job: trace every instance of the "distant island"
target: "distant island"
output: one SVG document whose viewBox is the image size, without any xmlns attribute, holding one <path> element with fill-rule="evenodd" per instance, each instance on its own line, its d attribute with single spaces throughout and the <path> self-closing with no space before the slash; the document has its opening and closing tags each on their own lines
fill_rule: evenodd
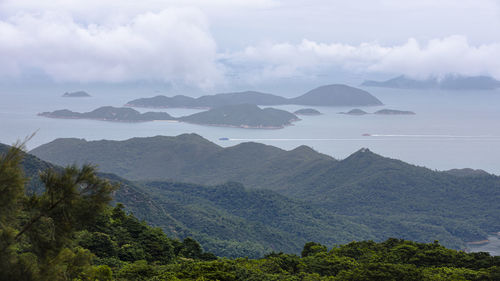
<svg viewBox="0 0 500 281">
<path fill-rule="evenodd" d="M 415 115 L 415 112 L 409 111 L 396 110 L 390 109 L 383 109 L 375 112 L 372 114 L 385 115 Z"/>
<path fill-rule="evenodd" d="M 415 115 L 415 112 L 410 111 L 406 111 L 390 109 L 384 109 L 373 112 L 373 114 L 382 115 Z M 371 114 L 360 109 L 353 109 L 347 112 L 339 112 L 339 114 L 351 115 L 355 115 L 359 116 L 362 115 Z"/>
<path fill-rule="evenodd" d="M 44 112 L 37 115 L 51 118 L 74 119 L 87 119 L 107 121 L 126 122 L 142 122 L 158 120 L 175 120 L 175 118 L 164 112 L 147 112 L 142 114 L 134 109 L 128 108 L 120 108 L 108 106 L 104 106 L 94 110 L 90 112 L 80 113 L 71 111 L 66 109 L 53 111 L 54 112 Z"/>
<path fill-rule="evenodd" d="M 362 83 L 362 86 L 375 87 L 395 88 L 402 89 L 433 89 L 456 90 L 492 90 L 500 87 L 500 81 L 488 76 L 470 76 L 448 75 L 441 79 L 434 77 L 422 80 L 413 79 L 403 75 L 384 81 L 373 81 L 369 80 Z"/>
<path fill-rule="evenodd" d="M 61 96 L 64 97 L 91 97 L 91 95 L 84 91 L 76 91 L 74 92 L 66 92 Z"/>
<path fill-rule="evenodd" d="M 321 115 L 321 111 L 320 113 L 318 110 L 310 108 L 302 108 L 304 109 L 300 109 L 294 112 L 294 114 L 299 115 L 307 115 L 311 116 L 316 115 Z"/>
<path fill-rule="evenodd" d="M 242 104 L 238 105 L 230 105 L 213 108 L 207 111 L 194 114 L 184 117 L 180 117 L 178 120 L 189 123 L 204 125 L 245 128 L 268 129 L 278 129 L 292 124 L 292 122 L 300 120 L 296 115 L 286 111 L 272 108 L 266 108 L 262 109 L 253 104 Z"/>
<path fill-rule="evenodd" d="M 245 104 L 218 107 L 202 112 L 178 118 L 173 117 L 167 113 L 163 112 L 151 112 L 141 113 L 131 108 L 124 107 L 120 108 L 109 106 L 101 107 L 90 112 L 81 113 L 71 111 L 66 109 L 40 113 L 38 115 L 50 118 L 73 119 L 86 119 L 106 121 L 125 122 L 142 122 L 160 120 L 170 120 L 203 125 L 229 127 L 264 129 L 278 129 L 292 124 L 292 122 L 300 120 L 297 116 L 287 111 L 271 108 L 260 109 L 257 105 Z"/>
<path fill-rule="evenodd" d="M 284 105 L 289 104 L 315 106 L 367 106 L 382 105 L 382 102 L 366 91 L 345 85 L 337 84 L 318 87 L 298 97 L 292 98 L 286 98 L 271 94 L 252 91 L 219 94 L 202 96 L 198 98 L 194 98 L 182 95 L 178 95 L 171 97 L 162 96 L 162 95 L 149 98 L 141 98 L 127 102 L 124 106 L 135 107 L 158 108 L 212 108 L 222 106 L 242 104 L 267 105 Z"/>
<path fill-rule="evenodd" d="M 368 114 L 368 113 L 360 109 L 353 109 L 347 112 L 341 112 L 338 114 L 354 115 L 364 115 Z"/>
</svg>

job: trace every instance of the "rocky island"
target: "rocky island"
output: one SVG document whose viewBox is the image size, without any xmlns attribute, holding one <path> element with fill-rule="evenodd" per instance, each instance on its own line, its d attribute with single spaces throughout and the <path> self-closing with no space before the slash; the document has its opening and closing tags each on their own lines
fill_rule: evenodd
<svg viewBox="0 0 500 281">
<path fill-rule="evenodd" d="M 405 111 L 389 109 L 383 109 L 375 112 L 372 114 L 385 115 L 415 115 L 415 112 L 409 111 Z"/>
<path fill-rule="evenodd" d="M 230 127 L 262 129 L 279 129 L 289 125 L 293 122 L 300 120 L 296 115 L 286 111 L 272 108 L 266 108 L 262 109 L 253 104 L 242 104 L 238 105 L 230 105 L 218 107 L 202 112 L 179 118 L 180 121 L 190 123 L 204 125 Z"/>
<path fill-rule="evenodd" d="M 354 115 L 364 115 L 368 114 L 368 113 L 360 109 L 353 109 L 347 112 L 341 112 L 338 114 Z"/>
<path fill-rule="evenodd" d="M 90 112 L 80 113 L 71 111 L 66 109 L 62 110 L 58 110 L 51 112 L 46 112 L 40 113 L 37 115 L 51 118 L 74 119 L 87 119 L 107 121 L 126 122 L 142 122 L 158 120 L 174 120 L 177 119 L 164 112 L 151 112 L 141 113 L 133 109 L 129 108 L 120 108 L 108 106 L 104 106 L 106 107 L 101 107 Z"/>
<path fill-rule="evenodd" d="M 91 95 L 84 91 L 76 91 L 74 92 L 66 92 L 61 96 L 64 97 L 91 97 Z"/>
<path fill-rule="evenodd" d="M 294 114 L 299 115 L 307 115 L 311 116 L 316 115 L 322 115 L 320 114 L 322 113 L 317 110 L 312 108 L 302 108 L 304 109 L 300 109 L 294 112 Z"/>
<path fill-rule="evenodd" d="M 213 108 L 221 106 L 244 104 L 265 105 L 285 105 L 289 104 L 315 106 L 365 106 L 382 105 L 382 102 L 369 93 L 363 90 L 345 85 L 338 84 L 327 85 L 316 88 L 300 96 L 293 98 L 286 98 L 271 94 L 252 91 L 229 93 L 224 93 L 212 95 L 206 95 L 198 98 L 194 98 L 182 95 L 178 95 L 171 97 L 162 96 L 162 95 L 149 98 L 141 98 L 127 102 L 124 106 L 135 107 L 158 108 Z"/>
</svg>

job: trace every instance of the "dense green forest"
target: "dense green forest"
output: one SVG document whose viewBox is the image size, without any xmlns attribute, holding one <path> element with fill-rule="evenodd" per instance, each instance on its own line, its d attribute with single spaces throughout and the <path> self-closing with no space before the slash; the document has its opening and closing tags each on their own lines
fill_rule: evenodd
<svg viewBox="0 0 500 281">
<path fill-rule="evenodd" d="M 313 242 L 305 243 L 300 255 L 271 252 L 259 259 L 238 258 L 234 259 L 219 258 L 204 251 L 198 242 L 190 238 L 180 240 L 168 238 L 161 229 L 152 227 L 125 212 L 122 203 L 111 208 L 112 193 L 119 187 L 97 176 L 95 169 L 90 166 L 77 167 L 72 166 L 62 169 L 48 169 L 41 173 L 39 179 L 41 189 L 36 192 L 26 192 L 25 187 L 30 180 L 24 176 L 22 163 L 24 154 L 19 148 L 15 147 L 0 155 L 0 260 L 0 280 L 237 280 L 498 280 L 500 276 L 500 257 L 492 257 L 486 253 L 468 253 L 444 248 L 437 242 L 425 244 L 397 239 L 391 239 L 378 243 L 372 241 L 356 242 L 336 246 L 329 250 L 326 246 Z"/>
<path fill-rule="evenodd" d="M 287 151 L 272 146 L 251 142 L 223 148 L 195 134 L 186 134 L 175 137 L 134 138 L 124 141 L 89 141 L 74 139 L 59 139 L 31 151 L 41 158 L 61 165 L 95 163 L 104 171 L 134 180 L 135 189 L 151 197 L 157 210 L 165 210 L 169 217 L 152 216 L 148 210 L 134 211 L 136 215 L 162 228 L 170 234 L 182 233 L 196 238 L 218 255 L 238 256 L 242 254 L 254 257 L 271 250 L 298 253 L 304 241 L 315 241 L 329 245 L 348 242 L 355 238 L 382 241 L 392 236 L 422 242 L 430 242 L 436 239 L 449 248 L 463 249 L 466 242 L 484 240 L 490 232 L 497 232 L 500 228 L 500 177 L 481 172 L 462 170 L 441 172 L 408 164 L 401 161 L 380 156 L 367 149 L 361 149 L 345 159 L 337 160 L 317 152 L 306 146 Z M 230 254 L 218 250 L 223 244 L 236 242 L 246 247 Z M 251 210 L 273 213 L 277 223 L 271 224 L 266 218 Z M 241 212 L 235 202 L 254 202 Z M 242 183 L 246 188 L 240 189 L 226 185 L 228 181 Z M 175 232 L 166 227 L 173 221 L 179 222 Z M 209 241 L 208 237 L 224 237 L 223 241 Z M 271 239 L 264 234 L 268 232 L 279 234 Z M 133 202 L 122 201 L 131 210 Z M 177 200 L 189 202 L 175 207 Z M 193 185 L 174 183 L 182 181 L 195 183 Z M 224 197 L 234 198 L 230 201 L 223 201 Z M 244 228 L 246 224 L 260 227 Z M 283 242 L 275 244 L 274 239 Z M 206 185 L 216 185 L 213 189 Z"/>
</svg>

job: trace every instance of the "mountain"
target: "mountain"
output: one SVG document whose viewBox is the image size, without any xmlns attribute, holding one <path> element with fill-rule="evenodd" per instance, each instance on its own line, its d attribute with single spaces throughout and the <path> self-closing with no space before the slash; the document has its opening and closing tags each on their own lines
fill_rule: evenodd
<svg viewBox="0 0 500 281">
<path fill-rule="evenodd" d="M 484 239 L 489 232 L 496 232 L 500 227 L 500 206 L 496 203 L 500 198 L 500 177 L 492 175 L 469 175 L 462 173 L 458 176 L 447 172 L 439 172 L 377 155 L 365 148 L 340 161 L 318 153 L 304 145 L 289 152 L 275 147 L 254 143 L 244 143 L 231 147 L 223 148 L 211 143 L 196 135 L 182 135 L 177 137 L 138 138 L 125 141 L 101 141 L 89 142 L 71 139 L 59 139 L 31 151 L 43 159 L 61 164 L 89 161 L 98 164 L 103 171 L 116 173 L 122 176 L 137 180 L 166 179 L 203 184 L 222 184 L 228 181 L 238 181 L 250 188 L 268 189 L 292 199 L 307 203 L 313 208 L 349 218 L 351 222 L 366 226 L 375 237 L 399 237 L 421 241 L 438 240 L 451 247 L 464 247 L 464 242 Z M 207 145 L 207 149 L 199 148 Z"/>
<path fill-rule="evenodd" d="M 376 98 L 367 92 L 363 90 L 339 84 L 332 85 L 329 85 L 318 87 L 298 97 L 288 100 L 291 104 L 315 106 L 358 106 L 381 105 L 383 104 Z"/>
<path fill-rule="evenodd" d="M 304 109 L 300 109 L 294 112 L 294 114 L 299 115 L 306 115 L 310 116 L 317 115 L 321 115 L 321 111 L 320 113 L 318 110 L 311 108 L 302 108 Z"/>
<path fill-rule="evenodd" d="M 423 80 L 416 80 L 403 75 L 381 82 L 368 80 L 362 83 L 362 86 L 409 89 L 434 89 L 457 90 L 488 90 L 495 89 L 500 87 L 500 81 L 488 76 L 471 76 L 471 77 L 455 75 L 448 75 L 441 79 L 433 77 Z"/>
<path fill-rule="evenodd" d="M 46 112 L 40 113 L 37 115 L 52 118 L 75 119 L 90 119 L 108 121 L 133 122 L 142 122 L 158 120 L 175 120 L 175 118 L 164 112 L 151 112 L 141 113 L 133 109 L 129 108 L 118 108 L 109 106 L 105 106 L 94 110 L 90 112 L 82 113 L 74 112 L 66 109 L 62 110 L 58 110 L 51 112 Z"/>
<path fill-rule="evenodd" d="M 211 108 L 221 106 L 245 104 L 266 105 L 277 105 L 286 103 L 286 99 L 282 97 L 270 94 L 253 91 L 243 91 L 245 92 L 224 93 L 213 95 L 207 95 L 196 98 L 180 95 L 172 97 L 158 96 L 150 98 L 143 98 L 130 101 L 124 106 L 139 107 L 173 108 L 177 107 L 196 108 Z"/>
<path fill-rule="evenodd" d="M 171 108 L 177 107 L 186 108 L 213 108 L 223 106 L 243 104 L 266 105 L 279 105 L 292 104 L 318 106 L 358 106 L 379 105 L 383 104 L 379 100 L 366 91 L 344 85 L 327 85 L 312 90 L 298 97 L 289 99 L 282 97 L 276 95 L 251 91 L 210 95 L 195 98 L 179 95 L 173 97 L 159 96 L 148 98 L 141 98 L 127 102 L 125 106 L 136 107 Z"/>
<path fill-rule="evenodd" d="M 293 114 L 286 111 L 272 108 L 266 108 L 262 109 L 253 104 L 242 104 L 238 105 L 231 105 L 216 107 L 204 112 L 197 113 L 187 116 L 179 118 L 180 121 L 197 124 L 215 126 L 222 126 L 246 128 L 275 129 L 282 128 L 289 125 L 293 122 L 299 120 L 298 117 Z"/>
<path fill-rule="evenodd" d="M 64 97 L 90 97 L 92 96 L 87 93 L 88 92 L 82 91 L 77 91 L 73 92 L 66 92 L 61 96 Z"/>
<path fill-rule="evenodd" d="M 134 183 L 112 174 L 102 173 L 98 175 L 120 185 L 119 189 L 114 194 L 114 200 L 125 205 L 127 211 L 132 212 L 139 218 L 147 221 L 150 225 L 160 227 L 171 237 L 178 238 L 193 237 L 200 241 L 205 249 L 209 249 L 220 256 L 233 257 L 260 257 L 272 251 L 285 251 L 299 253 L 304 243 L 313 240 L 330 244 L 343 243 L 358 239 L 365 239 L 376 237 L 364 226 L 353 222 L 348 218 L 312 208 L 304 202 L 290 199 L 275 192 L 266 190 L 246 189 L 240 184 L 228 183 L 218 186 L 205 186 L 174 182 L 156 182 Z M 27 153 L 22 163 L 27 176 L 38 181 L 28 182 L 28 191 L 42 191 L 44 186 L 39 185 L 38 174 L 50 168 L 62 169 L 39 159 Z M 9 147 L 0 143 L 0 153 L 6 152 Z"/>
<path fill-rule="evenodd" d="M 285 178 L 291 171 L 300 170 L 307 166 L 317 163 L 328 163 L 335 160 L 328 156 L 318 153 L 306 146 L 302 146 L 290 151 L 286 151 L 276 147 L 257 143 L 244 143 L 227 148 L 223 148 L 195 134 L 185 134 L 175 137 L 161 136 L 142 138 L 134 138 L 124 141 L 86 141 L 82 139 L 58 139 L 34 149 L 30 153 L 55 164 L 62 165 L 92 163 L 97 164 L 102 172 L 113 173 L 132 180 L 170 180 L 208 184 L 220 184 L 228 181 L 265 183 L 270 181 L 270 176 L 282 174 Z M 216 175 L 221 173 L 226 173 L 228 177 L 223 180 L 218 179 Z"/>
</svg>

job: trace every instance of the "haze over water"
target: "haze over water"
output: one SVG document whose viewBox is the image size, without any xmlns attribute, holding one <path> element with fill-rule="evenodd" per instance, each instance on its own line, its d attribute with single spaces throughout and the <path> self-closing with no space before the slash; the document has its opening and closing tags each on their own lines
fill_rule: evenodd
<svg viewBox="0 0 500 281">
<path fill-rule="evenodd" d="M 342 159 L 362 148 L 368 148 L 376 153 L 433 169 L 443 170 L 455 168 L 466 168 L 482 169 L 491 173 L 500 174 L 500 127 L 497 122 L 500 118 L 500 90 L 490 91 L 472 91 L 410 90 L 375 88 L 364 88 L 384 102 L 385 106 L 359 107 L 370 113 L 383 108 L 415 111 L 416 115 L 406 116 L 388 116 L 374 115 L 354 116 L 338 114 L 338 112 L 349 110 L 353 107 L 314 107 L 324 114 L 319 116 L 301 116 L 302 121 L 280 130 L 264 130 L 212 127 L 173 122 L 120 123 L 89 120 L 75 120 L 53 119 L 36 116 L 39 112 L 66 109 L 83 112 L 92 110 L 104 105 L 121 106 L 130 100 L 141 97 L 148 97 L 160 94 L 149 90 L 114 90 L 107 88 L 95 88 L 90 91 L 92 98 L 61 98 L 62 92 L 47 90 L 28 91 L 0 90 L 0 142 L 10 144 L 31 134 L 36 131 L 36 136 L 27 144 L 30 149 L 58 138 L 67 137 L 84 138 L 88 140 L 122 140 L 134 137 L 143 137 L 159 135 L 175 136 L 184 133 L 196 133 L 222 146 L 228 146 L 247 141 L 254 141 L 268 144 L 286 149 L 292 149 L 300 145 L 307 145 L 320 152 Z M 188 109 L 164 109 L 173 116 L 181 116 L 200 111 Z M 278 106 L 283 109 L 293 111 L 304 106 Z M 219 141 L 220 137 L 228 137 L 230 141 Z M 138 109 L 142 111 L 155 111 L 155 109 Z M 179 93 L 163 93 L 169 96 Z"/>
</svg>

